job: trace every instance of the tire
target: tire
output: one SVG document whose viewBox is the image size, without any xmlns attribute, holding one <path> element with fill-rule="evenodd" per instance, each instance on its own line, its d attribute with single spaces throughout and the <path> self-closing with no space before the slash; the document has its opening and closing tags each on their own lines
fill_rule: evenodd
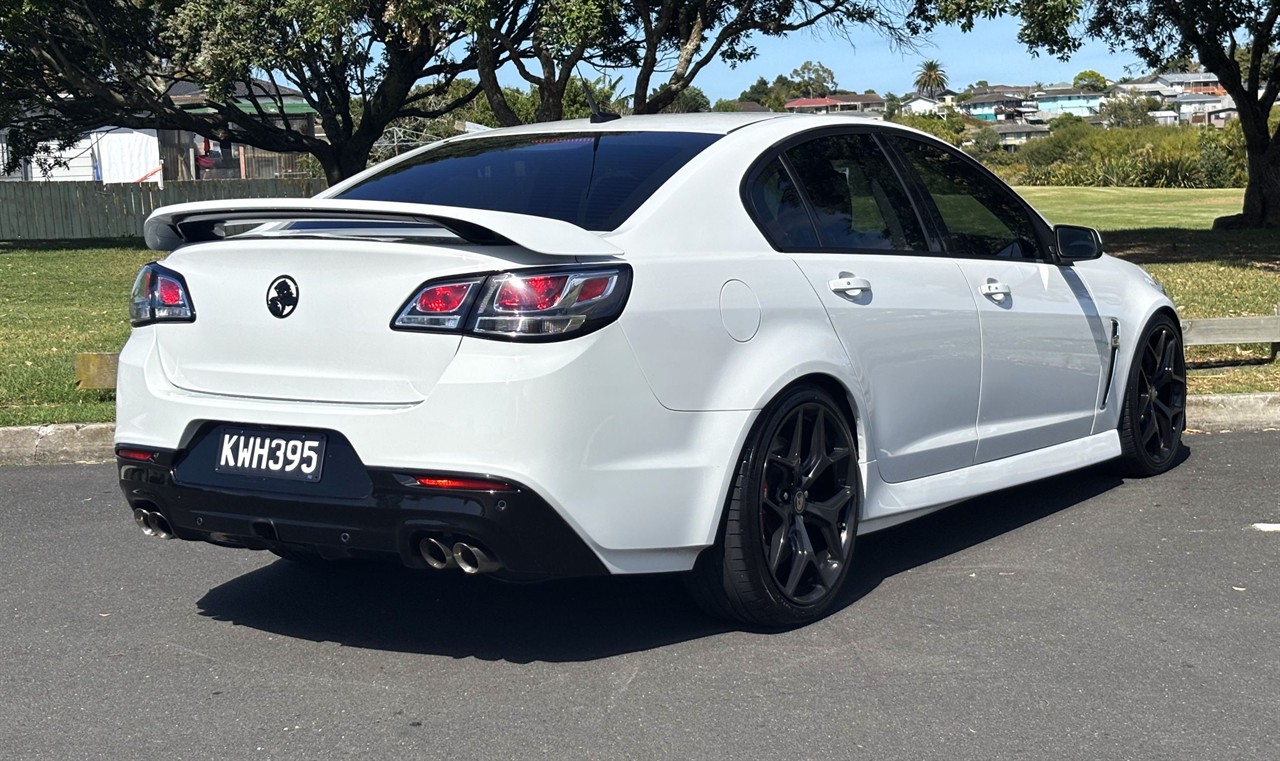
<svg viewBox="0 0 1280 761">
<path fill-rule="evenodd" d="M 1123 453 L 1117 462 L 1121 474 L 1132 477 L 1148 477 L 1165 472 L 1173 466 L 1181 449 L 1181 439 L 1186 423 L 1186 371 L 1181 334 L 1173 318 L 1163 313 L 1154 316 L 1144 329 L 1136 348 L 1124 392 L 1124 401 L 1118 430 Z"/>
<path fill-rule="evenodd" d="M 693 596 L 711 614 L 752 626 L 782 628 L 808 624 L 823 615 L 838 596 L 852 560 L 860 503 L 860 493 L 855 440 L 846 415 L 828 393 L 817 387 L 804 385 L 787 390 L 765 408 L 745 443 L 716 544 L 704 551 L 686 581 Z"/>
</svg>

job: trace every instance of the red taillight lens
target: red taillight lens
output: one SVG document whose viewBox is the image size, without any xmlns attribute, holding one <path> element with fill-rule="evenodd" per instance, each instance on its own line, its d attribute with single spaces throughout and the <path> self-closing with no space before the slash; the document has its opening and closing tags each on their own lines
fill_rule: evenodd
<svg viewBox="0 0 1280 761">
<path fill-rule="evenodd" d="M 516 491 L 515 487 L 502 481 L 474 478 L 434 477 L 415 477 L 414 481 L 419 485 L 424 487 L 455 490 L 486 491 Z"/>
<path fill-rule="evenodd" d="M 417 310 L 426 313 L 451 313 L 455 311 L 465 303 L 466 299 L 474 284 L 469 282 L 465 283 L 443 285 L 426 288 L 419 294 L 417 301 Z"/>
<path fill-rule="evenodd" d="M 607 294 L 613 281 L 612 277 L 597 277 L 586 280 L 582 283 L 577 302 L 581 303 L 599 298 Z"/>
<path fill-rule="evenodd" d="M 156 263 L 151 263 L 143 267 L 135 283 L 130 303 L 130 319 L 135 327 L 158 322 L 189 322 L 195 320 L 195 313 L 186 284 L 181 275 Z"/>
<path fill-rule="evenodd" d="M 567 275 L 549 276 L 512 277 L 502 282 L 495 299 L 496 308 L 505 311 L 542 311 L 556 306 L 569 279 Z"/>
<path fill-rule="evenodd" d="M 121 448 L 115 453 L 122 458 L 135 461 L 151 461 L 155 453 L 150 451 L 137 449 L 131 449 Z"/>
<path fill-rule="evenodd" d="M 159 299 L 161 304 L 168 307 L 172 307 L 180 305 L 183 300 L 183 294 L 181 286 L 175 280 L 162 276 L 159 280 Z"/>
</svg>

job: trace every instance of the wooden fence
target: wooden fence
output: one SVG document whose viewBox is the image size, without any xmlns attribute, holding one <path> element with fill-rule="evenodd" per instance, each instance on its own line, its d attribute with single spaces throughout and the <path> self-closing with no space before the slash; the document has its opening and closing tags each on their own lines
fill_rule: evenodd
<svg viewBox="0 0 1280 761">
<path fill-rule="evenodd" d="M 131 237 L 141 237 L 144 219 L 158 206 L 194 201 L 270 197 L 310 197 L 328 187 L 323 179 L 262 179 L 257 180 L 220 180 L 167 182 L 162 190 L 154 183 L 104 185 L 96 182 L 0 182 L 0 239 L 17 241 Z"/>
</svg>

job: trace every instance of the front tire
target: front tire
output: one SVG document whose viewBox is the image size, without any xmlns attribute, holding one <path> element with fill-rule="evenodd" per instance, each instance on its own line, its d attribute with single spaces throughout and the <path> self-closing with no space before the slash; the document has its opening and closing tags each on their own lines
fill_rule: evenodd
<svg viewBox="0 0 1280 761">
<path fill-rule="evenodd" d="M 1163 473 L 1172 467 L 1181 448 L 1181 438 L 1186 422 L 1186 373 L 1182 339 L 1177 325 L 1169 315 L 1161 313 L 1154 316 L 1145 328 L 1139 341 L 1129 374 L 1119 428 L 1122 453 L 1119 463 L 1122 473 L 1134 477 L 1147 477 Z"/>
<path fill-rule="evenodd" d="M 826 391 L 806 384 L 787 390 L 764 410 L 745 443 L 718 543 L 704 551 L 688 580 L 693 597 L 712 614 L 750 625 L 777 628 L 806 624 L 820 617 L 833 604 L 847 575 L 856 536 L 860 497 L 855 440 L 846 415 Z"/>
</svg>

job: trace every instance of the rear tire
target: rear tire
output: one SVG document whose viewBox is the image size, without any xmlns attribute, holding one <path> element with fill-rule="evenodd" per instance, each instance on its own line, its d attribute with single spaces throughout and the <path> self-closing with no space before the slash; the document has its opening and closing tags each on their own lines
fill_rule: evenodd
<svg viewBox="0 0 1280 761">
<path fill-rule="evenodd" d="M 693 597 L 711 614 L 753 626 L 781 628 L 808 624 L 823 615 L 839 595 L 852 558 L 860 504 L 856 443 L 846 415 L 826 391 L 805 384 L 786 391 L 765 408 L 744 445 L 718 542 L 703 552 L 687 582 Z"/>
<path fill-rule="evenodd" d="M 1181 438 L 1186 422 L 1186 371 L 1181 335 L 1173 318 L 1163 313 L 1154 316 L 1144 329 L 1137 346 L 1128 377 L 1119 427 L 1122 454 L 1117 464 L 1123 475 L 1134 477 L 1147 477 L 1163 473 L 1172 467 L 1181 448 Z"/>
</svg>

